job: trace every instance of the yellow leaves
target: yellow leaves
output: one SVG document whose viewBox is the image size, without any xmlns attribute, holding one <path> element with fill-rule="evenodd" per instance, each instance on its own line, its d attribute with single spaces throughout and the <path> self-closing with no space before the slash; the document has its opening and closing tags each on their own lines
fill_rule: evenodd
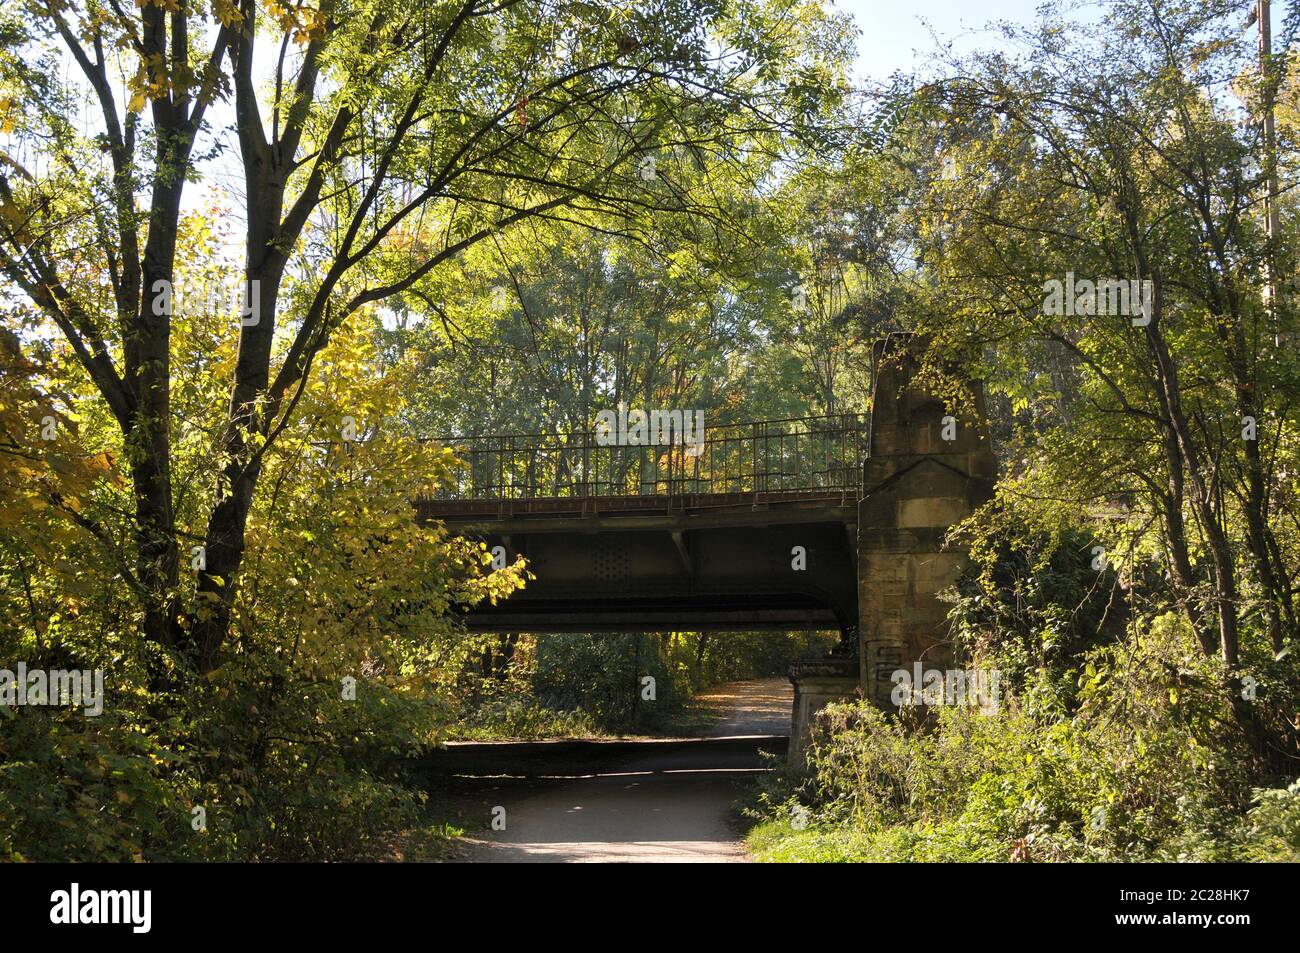
<svg viewBox="0 0 1300 953">
<path fill-rule="evenodd" d="M 0 133 L 7 134 L 14 131 L 18 114 L 16 101 L 11 97 L 0 97 Z"/>
<path fill-rule="evenodd" d="M 327 19 L 323 11 L 308 8 L 299 10 L 304 19 L 294 31 L 293 36 L 294 41 L 304 45 L 312 40 L 324 36 L 327 28 Z"/>
<path fill-rule="evenodd" d="M 244 16 L 231 0 L 213 0 L 213 14 L 225 28 L 240 25 L 244 22 Z"/>
<path fill-rule="evenodd" d="M 295 4 L 283 5 L 272 0 L 268 4 L 268 12 L 278 19 L 281 30 L 289 34 L 296 43 L 304 45 L 323 36 L 327 32 L 328 18 L 323 11 L 305 4 Z"/>
<path fill-rule="evenodd" d="M 101 474 L 107 480 L 115 486 L 124 489 L 127 485 L 123 475 L 115 468 L 116 458 L 112 453 L 106 451 L 95 455 L 91 458 L 93 470 Z"/>
<path fill-rule="evenodd" d="M 167 98 L 172 91 L 173 83 L 164 58 L 160 52 L 141 59 L 134 74 L 128 81 L 127 86 L 131 94 L 127 107 L 129 112 L 140 113 L 149 100 L 157 100 Z"/>
</svg>

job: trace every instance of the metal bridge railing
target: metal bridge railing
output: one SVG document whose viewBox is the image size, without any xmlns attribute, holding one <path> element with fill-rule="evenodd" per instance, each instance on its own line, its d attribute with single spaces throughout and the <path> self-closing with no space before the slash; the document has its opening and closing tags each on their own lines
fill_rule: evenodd
<svg viewBox="0 0 1300 953">
<path fill-rule="evenodd" d="M 861 486 L 861 465 L 868 446 L 867 415 L 861 414 L 836 415 L 708 426 L 697 454 L 680 442 L 666 445 L 601 445 L 592 431 L 549 434 L 513 434 L 448 438 L 439 441 L 454 450 L 462 462 L 456 482 L 429 499 L 529 499 L 683 495 L 717 493 L 782 493 L 822 491 L 858 494 Z"/>
</svg>

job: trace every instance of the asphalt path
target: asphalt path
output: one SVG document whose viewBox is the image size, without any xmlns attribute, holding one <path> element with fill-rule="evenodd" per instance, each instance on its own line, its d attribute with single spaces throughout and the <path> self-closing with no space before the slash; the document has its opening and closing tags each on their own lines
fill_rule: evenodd
<svg viewBox="0 0 1300 953">
<path fill-rule="evenodd" d="M 535 742 L 458 746 L 444 768 L 456 774 L 463 793 L 485 820 L 485 829 L 464 840 L 461 860 L 478 862 L 743 862 L 747 859 L 737 826 L 736 803 L 757 774 L 772 767 L 760 752 L 783 753 L 789 728 L 791 693 L 785 680 L 761 680 L 716 687 L 704 698 L 705 704 L 716 706 L 719 714 L 705 738 Z"/>
</svg>

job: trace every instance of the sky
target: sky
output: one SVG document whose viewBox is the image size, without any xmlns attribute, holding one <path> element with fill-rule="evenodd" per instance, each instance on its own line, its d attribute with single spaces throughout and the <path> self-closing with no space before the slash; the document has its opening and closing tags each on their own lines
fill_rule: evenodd
<svg viewBox="0 0 1300 953">
<path fill-rule="evenodd" d="M 1006 21 L 1029 26 L 1038 20 L 1038 8 L 1044 0 L 827 0 L 834 8 L 852 14 L 859 30 L 853 79 L 865 85 L 874 80 L 883 80 L 895 71 L 924 71 L 932 62 L 937 42 L 952 42 L 958 54 L 1002 45 L 1003 39 L 999 30 L 988 25 L 993 21 Z M 1073 0 L 1074 16 L 1086 16 L 1089 9 L 1097 10 L 1102 5 L 1092 0 Z M 1275 42 L 1280 29 L 1280 10 L 1285 4 L 1275 3 L 1273 13 Z M 220 106 L 214 111 L 213 120 L 218 123 L 226 118 Z M 229 137 L 232 157 L 237 154 L 232 133 Z M 233 180 L 229 183 L 237 194 L 243 187 Z"/>
<path fill-rule="evenodd" d="M 924 66 L 935 48 L 931 30 L 944 40 L 956 40 L 958 51 L 998 45 L 1000 38 L 997 32 L 985 29 L 989 21 L 1005 20 L 1027 25 L 1037 21 L 1036 9 L 1042 0 L 833 0 L 835 8 L 852 14 L 861 32 L 858 42 L 857 77 L 862 80 L 883 79 L 895 70 L 909 70 Z"/>
<path fill-rule="evenodd" d="M 852 14 L 860 31 L 855 74 L 858 81 L 883 80 L 896 70 L 924 69 L 936 45 L 933 34 L 945 41 L 954 41 L 958 53 L 1002 45 L 1002 38 L 997 30 L 986 29 L 990 21 L 1007 21 L 1028 26 L 1038 20 L 1037 9 L 1044 0 L 829 0 L 835 8 Z M 1275 47 L 1279 40 L 1285 3 L 1275 2 L 1272 7 L 1273 38 Z M 1081 0 L 1074 5 L 1074 16 L 1086 19 L 1089 7 L 1099 14 L 1101 5 Z"/>
</svg>

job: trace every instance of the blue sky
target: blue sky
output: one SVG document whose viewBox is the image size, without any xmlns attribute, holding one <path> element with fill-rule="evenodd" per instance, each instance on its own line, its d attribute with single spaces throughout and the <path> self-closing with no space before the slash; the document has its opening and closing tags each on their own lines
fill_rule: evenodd
<svg viewBox="0 0 1300 953">
<path fill-rule="evenodd" d="M 936 45 L 929 28 L 944 40 L 956 40 L 958 50 L 996 45 L 1000 39 L 996 31 L 985 30 L 989 21 L 1004 20 L 1029 25 L 1037 20 L 1036 9 L 1042 0 L 833 0 L 834 6 L 853 15 L 859 27 L 857 73 L 860 79 L 882 79 L 895 70 L 911 70 L 925 65 Z"/>
<path fill-rule="evenodd" d="M 990 21 L 1009 21 L 1027 26 L 1038 20 L 1037 9 L 1044 0 L 829 0 L 835 8 L 852 14 L 860 30 L 856 76 L 858 80 L 883 79 L 896 70 L 924 70 L 935 48 L 934 34 L 946 41 L 954 41 L 958 53 L 1000 45 L 1002 38 L 997 30 L 987 28 Z M 1086 19 L 1101 12 L 1102 3 L 1078 0 L 1071 5 L 1073 18 Z M 1279 41 L 1284 3 L 1275 1 L 1272 10 L 1274 48 Z"/>
</svg>

